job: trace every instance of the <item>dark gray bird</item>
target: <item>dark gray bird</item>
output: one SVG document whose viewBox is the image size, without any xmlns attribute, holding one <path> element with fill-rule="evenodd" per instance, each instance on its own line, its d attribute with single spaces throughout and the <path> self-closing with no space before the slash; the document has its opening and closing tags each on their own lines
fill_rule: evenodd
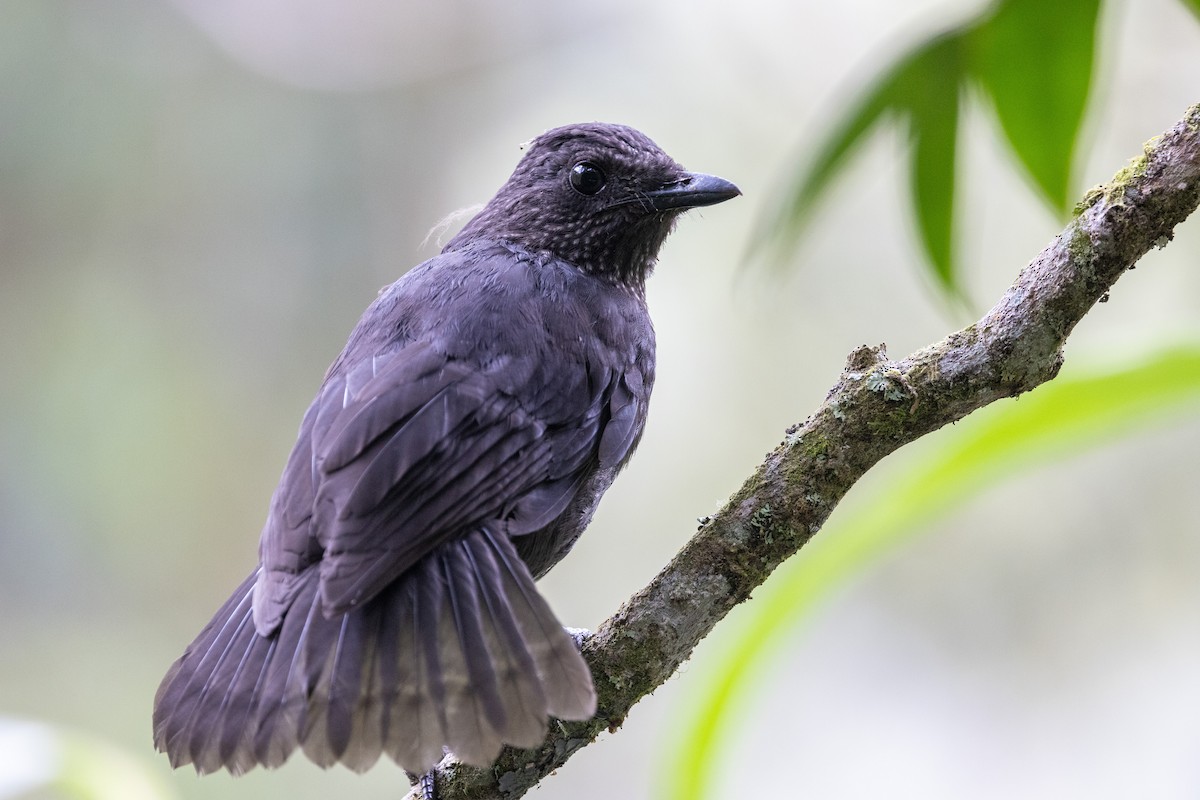
<svg viewBox="0 0 1200 800">
<path fill-rule="evenodd" d="M 408 272 L 368 307 L 305 416 L 261 534 L 260 563 L 169 670 L 155 697 L 154 742 L 178 766 L 191 763 L 200 772 L 280 766 L 298 746 L 318 765 L 368 769 L 384 752 L 410 772 L 425 773 L 448 749 L 469 764 L 488 766 L 504 743 L 528 748 L 541 742 L 549 717 L 583 720 L 595 713 L 596 698 L 587 664 L 533 584 L 570 550 L 641 437 L 654 376 L 655 340 L 644 297 L 644 282 L 677 216 L 687 208 L 716 204 L 740 194 L 727 180 L 686 171 L 644 135 L 626 126 L 594 123 L 555 128 L 533 140 L 510 179 L 439 255 Z"/>
</svg>

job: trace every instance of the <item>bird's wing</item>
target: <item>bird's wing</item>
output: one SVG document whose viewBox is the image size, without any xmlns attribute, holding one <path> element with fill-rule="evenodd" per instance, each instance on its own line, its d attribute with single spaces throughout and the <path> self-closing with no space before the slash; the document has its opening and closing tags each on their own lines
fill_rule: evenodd
<svg viewBox="0 0 1200 800">
<path fill-rule="evenodd" d="M 447 358 L 431 346 L 418 343 L 362 361 L 325 387 L 304 419 L 299 440 L 275 496 L 261 545 L 263 568 L 255 598 L 255 624 L 261 633 L 274 630 L 299 589 L 299 574 L 319 560 L 321 598 L 325 614 L 344 612 L 368 600 L 441 543 L 487 523 L 513 536 L 539 529 L 559 515 L 571 501 L 589 465 L 623 458 L 636 436 L 637 390 L 641 378 L 589 363 L 530 379 L 538 368 L 533 356 L 498 358 L 483 368 Z"/>
</svg>

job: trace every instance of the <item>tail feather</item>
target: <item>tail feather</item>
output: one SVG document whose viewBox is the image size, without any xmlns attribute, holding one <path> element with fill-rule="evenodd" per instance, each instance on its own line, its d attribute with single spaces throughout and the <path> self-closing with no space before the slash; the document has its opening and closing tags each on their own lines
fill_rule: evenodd
<svg viewBox="0 0 1200 800">
<path fill-rule="evenodd" d="M 398 640 L 397 682 L 389 686 L 395 693 L 395 699 L 388 708 L 388 734 L 383 751 L 410 772 L 423 773 L 441 758 L 445 738 L 444 685 L 438 660 L 437 647 L 441 590 L 427 561 L 417 567 L 411 577 L 403 583 L 403 590 L 398 598 L 391 598 L 399 625 L 387 635 Z"/>
<path fill-rule="evenodd" d="M 380 670 L 382 660 L 379 650 L 383 639 L 380 626 L 384 617 L 381 606 L 369 605 L 362 615 L 365 619 L 363 624 L 361 646 L 363 650 L 361 661 L 363 667 L 362 682 L 353 707 L 350 711 L 350 726 L 349 738 L 341 756 L 341 762 L 356 772 L 362 772 L 374 765 L 382 754 L 386 732 L 384 717 L 387 702 L 383 697 Z M 357 743 L 353 748 L 348 745 L 350 741 Z"/>
<path fill-rule="evenodd" d="M 248 634 L 252 633 L 251 602 L 252 587 L 256 576 L 252 575 L 235 592 L 170 670 L 155 697 L 154 732 L 156 747 L 169 753 L 173 766 L 194 762 L 198 771 L 206 772 L 220 768 L 220 737 L 212 735 L 212 717 L 222 715 L 229 706 L 244 657 L 250 652 Z"/>
<path fill-rule="evenodd" d="M 526 565 L 520 560 L 510 542 L 489 537 L 488 542 L 493 548 L 500 567 L 501 586 L 536 664 L 539 679 L 546 691 L 546 711 L 549 715 L 567 720 L 586 720 L 596 713 L 596 700 L 591 673 L 571 638 L 561 626 L 543 597 L 537 591 Z"/>
<path fill-rule="evenodd" d="M 205 771 L 213 771 L 226 764 L 235 773 L 243 772 L 253 766 L 248 746 L 249 717 L 253 710 L 253 695 L 260 682 L 272 642 L 253 635 L 253 615 L 246 613 L 240 621 L 223 664 L 230 667 L 214 672 L 211 683 L 215 686 L 227 686 L 211 724 L 216 736 L 204 736 L 205 726 L 195 725 L 191 737 L 193 762 Z M 237 643 L 249 638 L 249 646 L 238 647 Z"/>
<path fill-rule="evenodd" d="M 253 747 L 255 761 L 271 769 L 282 765 L 300 744 L 309 708 L 306 675 L 309 671 L 302 658 L 309 649 L 308 642 L 331 624 L 321 615 L 315 580 L 304 580 L 292 606 L 284 616 L 281 626 L 272 636 L 277 642 L 274 657 L 267 667 L 264 685 L 256 705 L 251 711 L 254 731 Z"/>
<path fill-rule="evenodd" d="M 466 559 L 458 557 L 442 559 L 442 576 L 446 586 L 439 638 L 440 664 L 446 691 L 446 723 L 447 745 L 455 754 L 468 763 L 489 763 L 494 759 L 503 743 L 498 732 L 504 721 L 503 700 L 499 697 L 495 675 L 484 640 L 477 590 Z"/>
<path fill-rule="evenodd" d="M 366 645 L 363 629 L 367 614 L 341 614 L 333 645 L 313 637 L 308 640 L 307 663 L 320 666 L 308 706 L 309 710 L 301 738 L 306 756 L 324 768 L 338 762 L 347 751 L 353 734 L 354 716 L 359 702 Z"/>
<path fill-rule="evenodd" d="M 257 666 L 257 679 L 248 697 L 242 702 L 227 703 L 227 717 L 218 729 L 222 731 L 222 744 L 220 750 L 220 763 L 227 766 L 232 774 L 241 774 L 256 766 L 253 744 L 255 728 L 253 722 L 269 665 L 278 644 L 278 638 L 265 639 L 255 636 L 251 647 L 262 656 L 253 660 Z"/>
<path fill-rule="evenodd" d="M 501 587 L 500 570 L 494 551 L 484 538 L 471 538 L 468 545 L 469 561 L 482 594 L 480 608 L 486 640 L 486 651 L 492 655 L 492 667 L 498 686 L 498 694 L 504 698 L 504 718 L 499 728 L 500 737 L 507 743 L 520 747 L 532 747 L 539 743 L 544 735 L 547 716 L 546 694 L 538 675 L 537 667 Z"/>
<path fill-rule="evenodd" d="M 224 767 L 237 774 L 258 765 L 278 767 L 298 748 L 321 767 L 341 763 L 359 772 L 373 765 L 384 752 L 410 772 L 425 772 L 449 749 L 465 762 L 485 767 L 505 744 L 527 747 L 541 742 L 549 716 L 581 720 L 595 713 L 595 696 L 588 667 L 534 585 L 532 577 L 507 537 L 483 529 L 439 548 L 363 607 L 327 619 L 321 612 L 317 567 L 302 576 L 296 597 L 277 631 L 265 638 L 255 631 L 252 609 L 254 574 L 246 580 L 168 673 L 155 699 L 155 745 L 169 754 L 175 766 L 191 763 L 201 773 Z"/>
</svg>

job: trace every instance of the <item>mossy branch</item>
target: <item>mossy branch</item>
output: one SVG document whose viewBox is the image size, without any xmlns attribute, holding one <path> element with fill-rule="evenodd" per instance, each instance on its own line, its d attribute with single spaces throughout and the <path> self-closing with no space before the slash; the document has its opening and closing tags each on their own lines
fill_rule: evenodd
<svg viewBox="0 0 1200 800">
<path fill-rule="evenodd" d="M 823 403 L 807 420 L 788 429 L 786 437 L 720 511 L 705 520 L 695 535 L 651 583 L 632 597 L 586 641 L 583 652 L 595 676 L 600 705 L 595 719 L 582 723 L 555 723 L 542 747 L 530 750 L 506 749 L 492 769 L 469 768 L 448 757 L 435 771 L 439 799 L 517 798 L 605 730 L 616 730 L 637 701 L 666 681 L 716 623 L 814 535 L 850 487 L 879 460 L 904 445 L 998 399 L 1015 396 L 1055 377 L 1062 363 L 1061 348 L 1073 328 L 1143 254 L 1170 241 L 1174 228 L 1200 204 L 1200 106 L 1196 105 L 1172 129 L 1147 144 L 1142 155 L 1084 198 L 1067 228 L 1023 270 L 999 302 L 976 323 L 897 362 L 888 358 L 883 345 L 856 349 Z"/>
</svg>

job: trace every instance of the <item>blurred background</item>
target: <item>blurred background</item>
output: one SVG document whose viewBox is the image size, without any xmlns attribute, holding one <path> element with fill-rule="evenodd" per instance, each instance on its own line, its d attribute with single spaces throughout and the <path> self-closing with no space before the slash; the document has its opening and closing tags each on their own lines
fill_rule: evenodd
<svg viewBox="0 0 1200 800">
<path fill-rule="evenodd" d="M 897 358 L 969 322 L 931 293 L 911 225 L 898 136 L 874 135 L 818 212 L 809 236 L 781 271 L 746 264 L 748 242 L 815 141 L 877 68 L 917 40 L 979 11 L 980 1 L 789 3 L 773 0 L 581 4 L 544 1 L 408 3 L 385 0 L 7 0 L 0 29 L 0 718 L 0 797 L 18 793 L 18 771 L 35 775 L 54 749 L 12 719 L 47 723 L 117 750 L 165 798 L 399 798 L 407 782 L 390 762 L 361 777 L 294 759 L 282 770 L 236 778 L 175 773 L 150 744 L 150 701 L 166 668 L 252 566 L 267 502 L 323 372 L 378 289 L 439 249 L 426 235 L 448 212 L 487 200 L 519 160 L 519 144 L 553 125 L 598 118 L 641 128 L 687 167 L 735 180 L 745 197 L 685 217 L 666 246 L 648 292 L 660 343 L 655 403 L 642 447 L 573 553 L 542 584 L 565 624 L 594 628 L 652 576 L 783 436 L 819 403 L 854 346 L 884 342 Z M 1195 409 L 1127 439 L 998 484 L 833 594 L 779 651 L 715 769 L 714 797 L 1194 797 L 1200 795 L 1200 413 Z M 1077 191 L 1106 180 L 1200 98 L 1200 24 L 1175 0 L 1106 3 Z M 1062 226 L 1019 175 L 986 109 L 969 105 L 960 149 L 963 281 L 982 311 Z M 1167 248 L 1151 253 L 1077 329 L 1066 352 L 1068 365 L 1126 363 L 1161 343 L 1200 339 L 1200 221 L 1190 220 Z M 697 675 L 720 646 L 720 630 L 676 677 L 635 709 L 621 731 L 584 750 L 539 789 L 540 797 L 658 797 L 671 782 L 667 754 L 690 708 L 705 701 Z M 874 470 L 844 503 L 864 503 L 906 469 L 903 452 Z"/>
</svg>

